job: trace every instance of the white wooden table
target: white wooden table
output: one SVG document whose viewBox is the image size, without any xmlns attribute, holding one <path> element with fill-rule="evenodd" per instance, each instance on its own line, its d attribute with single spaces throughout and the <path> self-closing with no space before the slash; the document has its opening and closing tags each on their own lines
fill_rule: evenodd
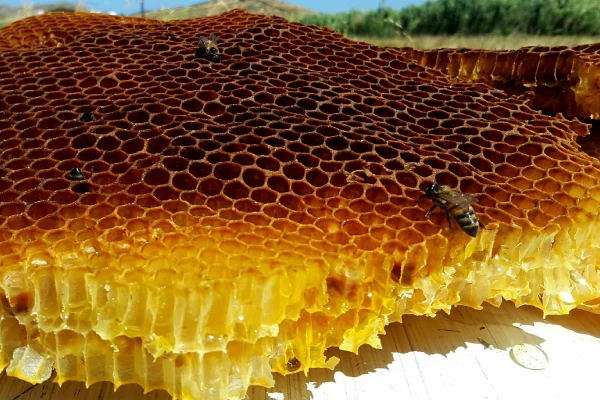
<svg viewBox="0 0 600 400">
<path fill-rule="evenodd" d="M 429 399 L 441 400 L 528 399 L 600 399 L 598 364 L 600 363 L 600 316 L 575 309 L 569 316 L 552 316 L 543 321 L 541 311 L 528 307 L 515 308 L 510 302 L 499 308 L 488 306 L 479 311 L 461 307 L 454 309 L 450 316 L 441 313 L 435 318 L 406 316 L 403 324 L 391 324 L 382 338 L 383 350 L 375 350 L 367 346 L 361 348 L 358 356 L 331 348 L 327 353 L 342 359 L 335 371 L 314 370 L 307 376 L 297 374 L 286 377 L 277 376 L 274 389 L 251 388 L 248 394 L 249 400 L 289 400 L 312 399 L 316 400 Z M 0 378 L 0 400 L 167 400 L 172 398 L 164 392 L 156 391 L 143 395 L 140 387 L 133 385 L 122 386 L 114 393 L 112 384 L 104 383 L 93 384 L 88 390 L 83 384 L 69 382 L 60 387 L 53 383 L 33 386 L 3 374 Z M 510 347 L 522 344 L 538 345 L 546 352 L 549 362 L 544 370 L 530 370 L 517 365 L 508 354 Z"/>
</svg>

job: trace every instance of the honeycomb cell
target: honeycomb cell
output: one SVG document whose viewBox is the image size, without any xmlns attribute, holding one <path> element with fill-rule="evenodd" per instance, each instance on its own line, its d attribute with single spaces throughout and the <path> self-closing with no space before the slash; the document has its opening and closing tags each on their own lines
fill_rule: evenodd
<svg viewBox="0 0 600 400">
<path fill-rule="evenodd" d="M 152 186 L 155 186 L 168 183 L 170 176 L 167 170 L 161 169 L 152 169 L 146 174 L 144 178 L 144 182 Z"/>
<path fill-rule="evenodd" d="M 198 184 L 198 180 L 191 175 L 191 174 L 183 172 L 185 173 L 178 173 L 173 176 L 173 186 L 177 189 L 187 191 L 195 190 Z"/>
<path fill-rule="evenodd" d="M 216 178 L 223 181 L 235 179 L 240 175 L 241 171 L 241 167 L 237 164 L 227 162 L 223 163 L 215 164 L 213 173 Z"/>
</svg>

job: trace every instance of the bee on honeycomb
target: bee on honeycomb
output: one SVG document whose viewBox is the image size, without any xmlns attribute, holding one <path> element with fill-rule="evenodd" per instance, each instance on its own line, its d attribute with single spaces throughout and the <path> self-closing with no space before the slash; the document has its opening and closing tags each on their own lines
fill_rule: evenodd
<svg viewBox="0 0 600 400">
<path fill-rule="evenodd" d="M 200 42 L 196 50 L 195 55 L 198 58 L 204 58 L 212 62 L 216 63 L 220 63 L 222 59 L 217 44 L 217 38 L 214 34 L 210 34 L 208 38 L 204 36 L 200 36 Z"/>
<path fill-rule="evenodd" d="M 478 217 L 470 204 L 478 202 L 478 199 L 472 196 L 439 184 L 434 183 L 427 188 L 425 193 L 416 201 L 419 201 L 425 198 L 429 198 L 433 203 L 426 215 L 427 218 L 435 208 L 438 207 L 445 211 L 446 218 L 451 229 L 451 216 L 463 231 L 473 237 L 477 237 L 479 225 Z"/>
</svg>

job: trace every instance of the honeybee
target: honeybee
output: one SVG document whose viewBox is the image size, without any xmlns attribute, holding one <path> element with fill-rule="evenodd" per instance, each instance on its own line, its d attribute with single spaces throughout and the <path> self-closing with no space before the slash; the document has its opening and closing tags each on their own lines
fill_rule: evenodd
<svg viewBox="0 0 600 400">
<path fill-rule="evenodd" d="M 91 112 L 86 112 L 82 114 L 80 119 L 84 122 L 90 122 L 94 120 L 94 114 Z"/>
<path fill-rule="evenodd" d="M 72 168 L 66 176 L 67 179 L 76 182 L 81 182 L 74 185 L 71 189 L 75 192 L 83 194 L 90 191 L 90 187 L 88 183 L 82 181 L 85 181 L 85 177 L 82 170 L 77 167 Z"/>
<path fill-rule="evenodd" d="M 72 181 L 81 181 L 85 180 L 85 177 L 81 169 L 77 167 L 74 167 L 67 173 L 66 178 Z"/>
<path fill-rule="evenodd" d="M 219 50 L 217 46 L 217 39 L 214 34 L 210 34 L 209 39 L 202 35 L 200 38 L 200 42 L 196 50 L 195 55 L 198 58 L 204 58 L 212 62 L 217 63 L 221 63 L 221 55 L 219 54 Z"/>
<path fill-rule="evenodd" d="M 445 211 L 446 217 L 450 227 L 452 227 L 450 217 L 454 218 L 460 228 L 469 235 L 473 237 L 477 236 L 480 223 L 471 205 L 473 203 L 477 203 L 478 199 L 470 195 L 451 188 L 434 183 L 426 189 L 425 194 L 419 197 L 418 202 L 424 198 L 428 198 L 434 203 L 425 216 L 428 217 L 435 208 L 438 207 Z"/>
</svg>

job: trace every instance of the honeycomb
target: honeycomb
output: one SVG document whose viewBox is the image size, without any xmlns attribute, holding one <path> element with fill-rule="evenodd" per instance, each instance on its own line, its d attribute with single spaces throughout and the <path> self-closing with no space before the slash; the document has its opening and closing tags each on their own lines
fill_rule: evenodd
<svg viewBox="0 0 600 400">
<path fill-rule="evenodd" d="M 589 125 L 532 110 L 525 101 L 480 83 L 456 82 L 444 74 L 405 58 L 403 51 L 354 42 L 329 30 L 236 10 L 219 16 L 165 23 L 138 19 L 80 14 L 49 14 L 16 22 L 0 33 L 0 369 L 34 384 L 55 375 L 55 381 L 136 383 L 148 390 L 164 388 L 176 399 L 240 399 L 251 385 L 273 386 L 272 373 L 289 374 L 320 367 L 334 368 L 338 359 L 323 354 L 331 346 L 354 352 L 364 343 L 379 348 L 384 326 L 409 314 L 432 316 L 460 304 L 479 309 L 484 301 L 498 306 L 504 299 L 541 308 L 545 314 L 563 314 L 580 305 L 596 310 L 600 296 L 600 160 L 575 140 L 589 137 Z M 448 224 L 442 211 L 425 218 L 430 200 L 416 201 L 433 181 L 479 198 L 473 207 L 485 226 L 474 239 Z M 199 37 L 214 33 L 220 38 L 221 64 L 194 57 Z"/>
<path fill-rule="evenodd" d="M 583 118 L 600 119 L 600 89 L 597 82 L 600 76 L 600 44 L 586 44 L 570 47 L 565 46 L 547 47 L 525 47 L 515 51 L 455 49 L 417 50 L 408 47 L 399 49 L 403 55 L 425 66 L 439 70 L 457 80 L 471 82 L 481 82 L 512 95 L 520 95 L 527 99 L 531 107 L 552 115 L 560 113 L 566 116 Z"/>
</svg>

